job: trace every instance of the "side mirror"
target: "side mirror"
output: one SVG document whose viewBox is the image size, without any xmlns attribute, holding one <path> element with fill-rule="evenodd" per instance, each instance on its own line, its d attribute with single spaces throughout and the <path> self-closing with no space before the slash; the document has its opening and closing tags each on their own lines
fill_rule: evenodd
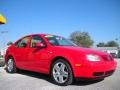
<svg viewBox="0 0 120 90">
<path fill-rule="evenodd" d="M 35 42 L 37 43 L 34 43 L 34 47 L 45 47 L 45 44 L 39 42 Z"/>
</svg>

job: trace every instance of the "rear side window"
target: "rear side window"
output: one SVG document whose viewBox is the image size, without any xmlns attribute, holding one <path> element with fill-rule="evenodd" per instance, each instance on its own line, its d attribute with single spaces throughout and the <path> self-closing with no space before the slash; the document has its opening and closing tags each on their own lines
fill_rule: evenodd
<svg viewBox="0 0 120 90">
<path fill-rule="evenodd" d="M 26 37 L 17 42 L 16 47 L 21 47 L 25 48 L 28 44 L 30 39 L 30 36 L 29 36 L 27 37 Z"/>
</svg>

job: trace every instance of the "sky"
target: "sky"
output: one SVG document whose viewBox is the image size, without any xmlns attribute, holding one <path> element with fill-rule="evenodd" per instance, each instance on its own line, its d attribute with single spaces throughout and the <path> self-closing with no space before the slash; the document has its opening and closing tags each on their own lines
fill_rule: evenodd
<svg viewBox="0 0 120 90">
<path fill-rule="evenodd" d="M 9 32 L 5 34 L 5 38 L 4 35 L 0 33 L 0 47 L 2 47 L 3 43 L 4 42 L 13 41 L 13 42 L 17 40 L 23 36 L 30 34 L 41 33 L 52 34 L 59 35 L 64 37 L 69 38 L 70 34 L 75 31 L 79 31 L 84 32 L 82 31 L 88 32 L 94 42 L 94 46 L 95 45 L 99 42 L 106 42 L 111 40 L 115 40 L 117 38 L 119 39 L 118 42 L 120 42 L 120 4 L 120 0 L 0 0 L 0 13 L 4 15 L 7 19 L 7 23 L 4 25 L 0 25 L 0 32 L 4 31 L 8 31 Z"/>
</svg>

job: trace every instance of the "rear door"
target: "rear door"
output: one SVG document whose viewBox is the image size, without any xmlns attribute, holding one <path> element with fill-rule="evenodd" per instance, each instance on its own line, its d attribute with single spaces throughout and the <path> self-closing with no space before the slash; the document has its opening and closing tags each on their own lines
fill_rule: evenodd
<svg viewBox="0 0 120 90">
<path fill-rule="evenodd" d="M 28 52 L 29 48 L 30 38 L 32 37 L 28 36 L 27 36 L 18 41 L 15 45 L 14 53 L 16 61 L 18 67 L 21 68 L 25 69 L 26 67 L 26 65 L 28 57 L 27 58 L 28 54 L 29 50 Z"/>
</svg>

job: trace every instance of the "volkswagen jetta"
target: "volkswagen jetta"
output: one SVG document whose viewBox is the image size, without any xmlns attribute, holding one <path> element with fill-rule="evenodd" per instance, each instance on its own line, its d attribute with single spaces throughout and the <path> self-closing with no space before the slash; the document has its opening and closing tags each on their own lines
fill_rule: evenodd
<svg viewBox="0 0 120 90">
<path fill-rule="evenodd" d="M 74 79 L 103 79 L 108 76 L 112 75 L 116 68 L 116 62 L 112 57 L 112 56 L 105 52 L 102 52 L 86 48 L 79 47 L 72 42 L 60 36 L 53 35 L 47 34 L 36 34 L 32 35 L 28 35 L 20 39 L 13 44 L 7 49 L 5 57 L 5 61 L 7 66 L 7 70 L 9 73 L 13 73 L 17 71 L 17 69 L 20 69 L 32 71 L 46 74 L 51 75 L 51 77 L 56 84 L 61 85 L 68 85 L 72 83 Z"/>
</svg>

